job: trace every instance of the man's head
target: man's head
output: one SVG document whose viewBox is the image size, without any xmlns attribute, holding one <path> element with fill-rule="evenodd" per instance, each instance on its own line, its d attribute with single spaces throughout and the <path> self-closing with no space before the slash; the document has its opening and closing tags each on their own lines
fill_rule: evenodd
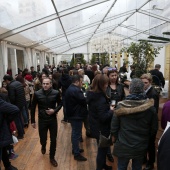
<svg viewBox="0 0 170 170">
<path fill-rule="evenodd" d="M 130 84 L 129 89 L 130 94 L 139 94 L 144 92 L 144 85 L 141 79 L 137 78 L 136 78 L 132 79 L 132 80 Z"/>
<path fill-rule="evenodd" d="M 80 64 L 76 64 L 76 69 L 80 69 Z"/>
<path fill-rule="evenodd" d="M 13 79 L 13 77 L 7 74 L 3 77 L 3 79 L 8 85 Z"/>
<path fill-rule="evenodd" d="M 156 69 L 160 70 L 161 66 L 160 64 L 156 64 L 155 66 L 155 70 Z"/>
<path fill-rule="evenodd" d="M 34 67 L 32 66 L 31 65 L 30 69 L 33 73 L 34 70 Z"/>
<path fill-rule="evenodd" d="M 42 81 L 42 86 L 45 91 L 49 90 L 52 86 L 52 82 L 50 78 L 44 78 Z"/>
<path fill-rule="evenodd" d="M 72 78 L 72 84 L 73 84 L 81 88 L 82 87 L 83 77 L 80 75 L 73 75 Z"/>
<path fill-rule="evenodd" d="M 151 74 L 144 74 L 140 77 L 141 79 L 144 84 L 144 90 L 146 90 L 150 87 L 152 82 L 152 78 Z"/>
</svg>

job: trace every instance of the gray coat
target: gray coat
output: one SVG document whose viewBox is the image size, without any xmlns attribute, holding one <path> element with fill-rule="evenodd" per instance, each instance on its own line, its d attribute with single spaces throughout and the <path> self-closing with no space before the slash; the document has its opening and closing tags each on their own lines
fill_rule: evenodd
<svg viewBox="0 0 170 170">
<path fill-rule="evenodd" d="M 153 136 L 157 133 L 158 125 L 158 121 L 156 111 L 154 107 L 153 108 L 154 103 L 154 99 L 148 99 L 144 100 L 126 100 L 118 103 L 117 109 L 115 109 L 113 119 L 112 117 L 111 129 L 111 133 L 116 139 L 114 147 L 114 154 L 118 157 L 122 157 L 130 159 L 133 159 L 138 157 L 142 157 L 145 155 L 148 145 L 149 138 Z"/>
</svg>

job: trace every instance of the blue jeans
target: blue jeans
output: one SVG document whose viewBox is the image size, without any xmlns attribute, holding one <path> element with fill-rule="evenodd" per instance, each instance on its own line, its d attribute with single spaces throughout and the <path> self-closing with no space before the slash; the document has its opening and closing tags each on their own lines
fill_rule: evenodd
<svg viewBox="0 0 170 170">
<path fill-rule="evenodd" d="M 102 147 L 104 148 L 98 147 L 97 155 L 96 162 L 97 166 L 97 170 L 103 170 L 105 168 L 106 164 L 106 157 L 108 150 L 109 147 Z"/>
<path fill-rule="evenodd" d="M 72 132 L 71 137 L 72 145 L 72 149 L 75 157 L 76 156 L 80 155 L 79 143 L 80 137 L 81 139 L 82 127 L 82 120 L 71 120 L 70 124 L 71 122 Z"/>
<path fill-rule="evenodd" d="M 118 170 L 127 170 L 128 162 L 129 164 L 130 159 L 126 158 L 122 158 L 118 157 Z M 132 159 L 132 170 L 142 170 L 143 157 L 139 158 Z"/>
</svg>

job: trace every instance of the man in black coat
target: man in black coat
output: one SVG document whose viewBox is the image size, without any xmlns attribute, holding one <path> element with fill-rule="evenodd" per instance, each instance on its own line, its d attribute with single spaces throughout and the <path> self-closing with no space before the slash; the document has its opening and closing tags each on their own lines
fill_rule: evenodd
<svg viewBox="0 0 170 170">
<path fill-rule="evenodd" d="M 160 64 L 156 64 L 155 67 L 156 68 L 150 71 L 150 72 L 153 77 L 155 76 L 156 79 L 152 79 L 156 81 L 154 82 L 155 84 L 156 85 L 164 87 L 165 83 L 165 80 L 163 76 L 162 72 L 159 71 L 161 67 L 161 65 Z M 159 80 L 156 80 L 157 79 Z"/>
<path fill-rule="evenodd" d="M 10 163 L 7 151 L 7 146 L 13 143 L 12 136 L 9 126 L 10 122 L 14 120 L 15 118 L 19 113 L 19 109 L 15 106 L 5 101 L 0 97 L 0 153 L 2 150 L 2 159 L 5 169 L 10 170 L 16 170 L 18 169 L 10 164 L 12 163 Z M 1 152 L 0 154 L 1 156 Z"/>
<path fill-rule="evenodd" d="M 170 170 L 170 145 L 169 147 L 170 141 L 170 129 L 169 127 L 162 137 L 159 144 L 158 149 L 157 164 L 157 169 L 160 170 Z"/>
<path fill-rule="evenodd" d="M 79 148 L 79 141 L 81 137 L 82 131 L 82 125 L 83 119 L 87 116 L 88 110 L 87 112 L 87 107 L 86 100 L 81 89 L 83 80 L 82 76 L 78 75 L 74 75 L 72 78 L 72 83 L 66 91 L 65 98 L 67 114 L 67 116 L 71 124 L 72 130 L 71 140 L 72 142 L 72 152 L 74 155 L 74 159 L 78 161 L 86 161 L 87 159 L 80 154 L 80 153 L 84 151 L 84 150 Z"/>
<path fill-rule="evenodd" d="M 53 166 L 56 167 L 58 166 L 57 162 L 54 157 L 55 157 L 56 146 L 57 130 L 57 120 L 56 115 L 61 108 L 62 106 L 61 98 L 60 93 L 56 90 L 52 89 L 52 83 L 51 79 L 47 78 L 44 78 L 42 84 L 42 86 L 43 88 L 35 92 L 32 104 L 31 111 L 31 121 L 33 128 L 36 128 L 35 117 L 35 111 L 37 103 L 38 105 L 38 119 L 40 142 L 42 146 L 41 151 L 43 155 L 44 153 L 45 155 L 46 151 L 47 133 L 49 129 L 50 135 L 50 141 L 51 139 L 50 148 L 50 161 Z M 56 105 L 57 103 L 57 107 Z"/>
<path fill-rule="evenodd" d="M 65 68 L 62 70 L 62 74 L 59 80 L 58 84 L 58 88 L 61 89 L 62 93 L 62 98 L 63 108 L 64 118 L 60 121 L 63 123 L 67 123 L 68 121 L 66 110 L 65 99 L 65 94 L 67 89 L 70 85 L 72 81 L 71 82 L 71 77 L 69 76 L 69 72 L 67 68 Z"/>
<path fill-rule="evenodd" d="M 144 84 L 144 88 L 146 96 L 150 99 L 154 99 L 154 106 L 156 110 L 157 115 L 158 114 L 159 104 L 159 95 L 156 91 L 152 86 L 151 84 L 152 82 L 152 76 L 149 74 L 143 74 L 141 77 L 141 79 Z M 150 137 L 147 153 L 148 153 L 148 158 L 146 166 L 144 169 L 145 170 L 152 170 L 154 168 L 155 156 L 156 156 L 155 151 L 155 147 L 156 133 L 154 137 L 153 135 L 151 139 Z M 147 159 L 147 156 L 146 157 Z"/>
<path fill-rule="evenodd" d="M 22 120 L 22 112 L 23 108 L 26 104 L 25 93 L 23 85 L 19 82 L 15 80 L 13 80 L 12 76 L 8 75 L 5 75 L 3 78 L 4 80 L 7 84 L 8 96 L 11 103 L 11 104 L 15 105 L 19 108 L 20 112 L 20 115 L 16 117 L 15 122 L 18 132 L 18 139 L 22 139 L 24 136 L 24 126 Z"/>
</svg>

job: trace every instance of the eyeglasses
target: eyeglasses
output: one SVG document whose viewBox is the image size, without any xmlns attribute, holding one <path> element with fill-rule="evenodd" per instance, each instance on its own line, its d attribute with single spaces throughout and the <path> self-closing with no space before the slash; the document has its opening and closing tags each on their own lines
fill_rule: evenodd
<svg viewBox="0 0 170 170">
<path fill-rule="evenodd" d="M 110 68 L 112 67 L 108 68 L 108 71 L 117 71 L 117 68 Z"/>
</svg>

